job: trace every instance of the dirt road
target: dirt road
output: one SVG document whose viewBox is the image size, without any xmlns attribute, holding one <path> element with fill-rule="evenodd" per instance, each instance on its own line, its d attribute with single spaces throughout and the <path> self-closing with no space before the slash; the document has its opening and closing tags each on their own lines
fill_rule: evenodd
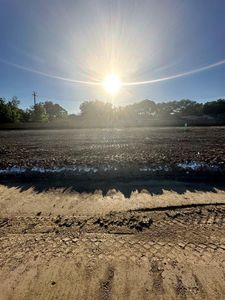
<svg viewBox="0 0 225 300">
<path fill-rule="evenodd" d="M 55 191 L 37 194 L 30 190 L 23 192 L 17 189 L 11 189 L 1 186 L 0 205 L 1 212 L 0 225 L 0 299 L 187 299 L 223 299 L 225 294 L 225 192 L 197 193 L 187 193 L 183 195 L 169 194 L 165 203 L 166 195 L 154 196 L 148 195 L 139 206 L 138 200 L 145 194 L 138 194 L 136 199 L 121 199 L 117 194 L 105 197 L 92 197 L 92 211 L 89 197 L 71 193 L 65 194 Z M 109 201 L 114 202 L 108 211 L 107 207 Z M 104 211 L 101 201 L 105 201 Z M 55 209 L 61 202 L 61 207 Z M 83 214 L 85 206 L 87 213 Z M 180 201 L 183 206 L 177 205 Z M 32 205 L 38 201 L 38 205 Z M 57 214 L 60 208 L 61 214 Z"/>
</svg>

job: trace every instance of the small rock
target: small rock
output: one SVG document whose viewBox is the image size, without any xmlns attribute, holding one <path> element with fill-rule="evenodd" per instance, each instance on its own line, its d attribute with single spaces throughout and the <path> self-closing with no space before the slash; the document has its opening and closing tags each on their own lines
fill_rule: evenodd
<svg viewBox="0 0 225 300">
<path fill-rule="evenodd" d="M 70 238 L 65 238 L 64 237 L 63 242 L 67 242 L 70 241 Z"/>
<path fill-rule="evenodd" d="M 185 248 L 185 244 L 181 242 L 178 243 L 178 244 L 181 248 Z"/>
</svg>

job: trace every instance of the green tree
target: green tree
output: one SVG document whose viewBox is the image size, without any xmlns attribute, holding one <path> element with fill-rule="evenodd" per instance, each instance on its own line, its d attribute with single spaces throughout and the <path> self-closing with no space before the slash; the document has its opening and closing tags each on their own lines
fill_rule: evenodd
<svg viewBox="0 0 225 300">
<path fill-rule="evenodd" d="M 45 108 L 48 118 L 49 121 L 65 119 L 65 117 L 66 119 L 68 114 L 66 110 L 58 104 L 54 104 L 54 103 L 50 101 L 47 101 L 43 103 L 43 107 Z"/>
<path fill-rule="evenodd" d="M 21 117 L 21 109 L 18 108 L 18 106 L 20 102 L 17 97 L 13 97 L 12 100 L 7 102 L 4 98 L 0 98 L 0 122 L 3 123 L 8 123 L 6 122 L 12 123 L 19 122 Z"/>
<path fill-rule="evenodd" d="M 39 103 L 35 105 L 31 108 L 30 113 L 30 120 L 33 122 L 47 122 L 48 120 L 48 116 L 46 112 L 46 110 L 43 104 L 41 103 Z"/>
<path fill-rule="evenodd" d="M 205 103 L 203 108 L 203 112 L 208 115 L 215 117 L 220 116 L 225 114 L 225 99 L 218 99 L 217 101 L 213 101 Z"/>
<path fill-rule="evenodd" d="M 2 123 L 7 122 L 7 113 L 6 104 L 6 100 L 4 98 L 0 98 L 0 122 Z"/>
<path fill-rule="evenodd" d="M 31 119 L 31 110 L 29 109 L 25 109 L 27 110 L 20 109 L 20 121 L 23 122 L 29 122 Z"/>
<path fill-rule="evenodd" d="M 93 101 L 87 101 L 83 102 L 80 106 L 81 115 L 83 119 L 85 119 L 87 125 L 92 126 L 92 125 L 99 126 L 105 126 L 112 125 L 113 123 L 114 117 L 114 113 L 113 108 L 111 103 L 102 102 L 97 100 Z"/>
</svg>

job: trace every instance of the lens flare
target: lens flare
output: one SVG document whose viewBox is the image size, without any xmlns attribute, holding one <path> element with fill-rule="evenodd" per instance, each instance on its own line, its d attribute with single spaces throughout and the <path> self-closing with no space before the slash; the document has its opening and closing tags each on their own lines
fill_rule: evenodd
<svg viewBox="0 0 225 300">
<path fill-rule="evenodd" d="M 86 81 L 77 79 L 69 78 L 64 77 L 36 70 L 32 68 L 21 65 L 7 61 L 1 58 L 0 57 L 0 62 L 18 69 L 46 77 L 63 81 L 85 85 L 102 86 L 104 87 L 106 91 L 112 95 L 118 92 L 122 86 L 135 86 L 151 84 L 160 82 L 167 81 L 188 76 L 215 68 L 220 66 L 225 65 L 225 59 L 222 60 L 215 63 L 211 64 L 205 66 L 181 73 L 176 74 L 165 77 L 158 78 L 149 80 L 130 82 L 122 82 L 117 75 L 113 74 L 107 76 L 103 82 L 99 80 L 93 81 Z"/>
<path fill-rule="evenodd" d="M 115 74 L 109 74 L 105 79 L 103 82 L 103 86 L 108 94 L 113 95 L 117 94 L 119 91 L 121 87 L 122 83 L 118 76 Z"/>
</svg>

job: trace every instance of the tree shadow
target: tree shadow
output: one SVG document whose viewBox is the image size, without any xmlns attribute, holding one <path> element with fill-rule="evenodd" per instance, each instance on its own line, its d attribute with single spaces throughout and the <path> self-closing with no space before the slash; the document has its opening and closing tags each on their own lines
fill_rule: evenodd
<svg viewBox="0 0 225 300">
<path fill-rule="evenodd" d="M 123 193 L 126 198 L 130 197 L 131 193 L 135 191 L 139 192 L 144 191 L 151 194 L 159 195 L 163 194 L 165 190 L 181 194 L 183 194 L 188 191 L 193 192 L 212 192 L 216 193 L 217 189 L 225 191 L 225 183 L 219 181 L 205 180 L 204 181 L 194 179 L 189 181 L 183 180 L 172 180 L 160 178 L 158 179 L 140 179 L 142 178 L 134 179 L 111 179 L 107 178 L 106 180 L 101 179 L 85 178 L 81 179 L 73 178 L 56 178 L 53 176 L 41 178 L 39 177 L 29 178 L 17 177 L 9 178 L 1 178 L 0 183 L 8 187 L 14 187 L 18 189 L 22 192 L 32 188 L 35 192 L 40 193 L 48 191 L 52 189 L 60 189 L 64 192 L 72 191 L 82 193 L 93 193 L 100 190 L 104 196 L 111 190 L 114 189 Z"/>
</svg>

